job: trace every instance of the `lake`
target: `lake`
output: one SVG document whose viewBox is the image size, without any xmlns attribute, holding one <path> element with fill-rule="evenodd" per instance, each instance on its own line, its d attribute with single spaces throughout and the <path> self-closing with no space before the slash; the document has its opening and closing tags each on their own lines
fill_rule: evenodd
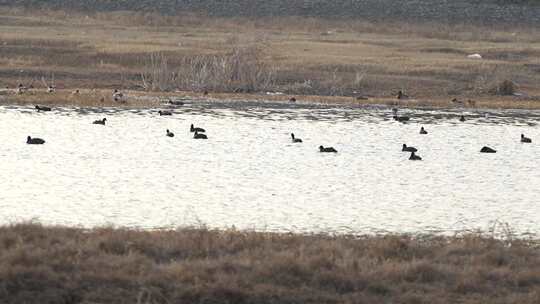
<svg viewBox="0 0 540 304">
<path fill-rule="evenodd" d="M 204 224 L 210 227 L 275 231 L 345 233 L 386 233 L 391 232 L 452 234 L 458 231 L 477 229 L 488 230 L 504 222 L 519 236 L 537 235 L 540 230 L 540 149 L 540 111 L 506 110 L 462 110 L 400 109 L 400 115 L 410 115 L 411 122 L 401 123 L 392 120 L 391 108 L 319 105 L 225 102 L 195 102 L 173 109 L 174 116 L 159 116 L 156 109 L 71 108 L 65 107 L 38 113 L 30 106 L 0 106 L 0 153 L 2 161 L 0 176 L 0 224 L 37 220 L 44 223 L 86 227 L 109 225 L 143 228 L 166 228 Z M 418 148 L 422 161 L 408 161 L 409 154 L 400 151 L 403 143 Z M 195 140 L 189 130 L 190 123 L 206 129 L 209 140 Z M 25 144 L 28 135 L 45 139 L 45 145 Z M 318 145 L 333 146 L 339 153 L 319 153 Z M 478 153 L 484 145 L 496 148 L 497 154 Z M 533 144 L 520 143 L 520 133 L 532 138 Z M 302 139 L 304 143 L 291 143 L 290 132 Z M 102 117 L 108 118 L 105 126 L 91 124 Z M 430 134 L 419 135 L 420 126 L 424 126 Z M 166 128 L 177 135 L 171 138 L 165 136 Z M 457 120 L 462 113 L 468 118 L 464 123 Z"/>
</svg>

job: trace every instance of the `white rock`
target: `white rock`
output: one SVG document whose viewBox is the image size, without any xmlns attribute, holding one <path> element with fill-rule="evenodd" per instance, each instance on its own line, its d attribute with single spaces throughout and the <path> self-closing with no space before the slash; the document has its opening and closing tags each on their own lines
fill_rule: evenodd
<svg viewBox="0 0 540 304">
<path fill-rule="evenodd" d="M 482 56 L 480 54 L 476 53 L 474 54 L 467 55 L 467 58 L 472 59 L 482 59 Z"/>
</svg>

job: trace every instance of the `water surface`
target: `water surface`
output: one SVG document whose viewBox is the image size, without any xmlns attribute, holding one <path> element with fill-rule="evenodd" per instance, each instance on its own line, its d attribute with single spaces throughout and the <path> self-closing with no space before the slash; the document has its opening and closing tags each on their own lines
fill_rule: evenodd
<svg viewBox="0 0 540 304">
<path fill-rule="evenodd" d="M 390 109 L 383 107 L 345 107 L 244 103 L 195 103 L 173 109 L 174 116 L 159 116 L 155 110 L 58 108 L 50 112 L 38 113 L 30 107 L 0 106 L 0 154 L 2 161 L 0 176 L 0 224 L 34 219 L 46 223 L 89 227 L 110 224 L 129 227 L 158 228 L 203 224 L 217 228 L 230 227 L 271 231 L 358 233 L 387 232 L 426 232 L 449 233 L 466 229 L 489 229 L 496 223 L 507 223 L 518 234 L 537 234 L 540 230 L 540 164 L 539 131 L 540 111 L 517 111 L 401 110 L 401 115 L 411 115 L 412 121 L 405 124 L 392 121 Z M 417 147 L 424 161 L 416 162 L 407 160 L 409 155 L 400 151 L 403 143 Z M 194 140 L 189 130 L 190 123 L 206 128 L 209 140 Z M 48 143 L 41 146 L 25 145 L 27 135 L 44 138 Z M 318 153 L 318 145 L 332 146 L 339 150 L 337 154 Z M 497 154 L 480 154 L 479 149 L 485 145 L 498 149 Z M 520 144 L 519 137 L 522 132 L 533 139 L 533 144 Z M 290 139 L 291 131 L 304 140 L 303 144 L 293 144 Z M 91 121 L 107 117 L 107 126 L 93 125 Z M 177 134 L 173 139 L 165 136 L 166 128 Z M 418 135 L 420 126 L 424 126 L 430 134 Z M 458 117 L 463 113 L 468 119 L 459 123 Z"/>
</svg>

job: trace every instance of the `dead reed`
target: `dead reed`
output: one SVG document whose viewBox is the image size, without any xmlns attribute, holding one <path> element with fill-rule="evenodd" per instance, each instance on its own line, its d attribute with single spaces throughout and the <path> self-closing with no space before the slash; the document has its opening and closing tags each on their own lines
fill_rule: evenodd
<svg viewBox="0 0 540 304">
<path fill-rule="evenodd" d="M 144 71 L 140 76 L 145 89 L 154 91 L 158 90 L 163 91 L 179 90 L 194 91 L 202 91 L 206 90 L 228 92 L 247 92 L 262 91 L 273 88 L 275 73 L 272 68 L 263 59 L 263 49 L 258 46 L 237 46 L 227 53 L 214 55 L 182 56 L 174 67 L 169 65 L 167 55 L 159 53 L 150 54 L 148 62 Z"/>
<path fill-rule="evenodd" d="M 499 240 L 479 234 L 466 234 L 453 237 L 393 235 L 363 237 L 285 234 L 229 230 L 221 231 L 202 228 L 171 231 L 145 231 L 105 228 L 87 230 L 63 227 L 46 227 L 32 223 L 0 226 L 0 303 L 276 303 L 537 303 L 540 299 L 540 251 L 536 244 L 523 240 Z"/>
</svg>

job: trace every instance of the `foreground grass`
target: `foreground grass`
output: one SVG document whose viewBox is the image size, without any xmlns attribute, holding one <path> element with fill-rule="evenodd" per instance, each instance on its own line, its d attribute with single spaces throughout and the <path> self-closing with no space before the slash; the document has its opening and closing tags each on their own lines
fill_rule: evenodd
<svg viewBox="0 0 540 304">
<path fill-rule="evenodd" d="M 377 236 L 358 238 L 345 236 L 303 235 L 237 231 L 217 231 L 205 229 L 182 229 L 175 231 L 140 231 L 106 228 L 89 230 L 61 227 L 44 227 L 35 223 L 0 227 L 0 303 L 320 303 L 540 303 L 540 249 L 531 243 L 523 241 L 505 241 L 479 236 L 413 238 L 403 235 Z"/>
</svg>

